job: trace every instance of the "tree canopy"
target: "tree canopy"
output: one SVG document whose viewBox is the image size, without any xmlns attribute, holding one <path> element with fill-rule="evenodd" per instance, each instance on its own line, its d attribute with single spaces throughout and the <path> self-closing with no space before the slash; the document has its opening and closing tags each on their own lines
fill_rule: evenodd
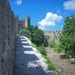
<svg viewBox="0 0 75 75">
<path fill-rule="evenodd" d="M 22 27 L 19 32 L 19 35 L 21 35 L 25 36 L 29 38 L 31 37 L 31 32 L 25 28 Z"/>
<path fill-rule="evenodd" d="M 20 29 L 19 34 L 19 35 L 23 35 L 29 38 L 31 38 L 31 41 L 38 46 L 42 46 L 44 43 L 44 46 L 48 46 L 48 42 L 46 36 L 45 38 L 44 33 L 41 29 L 40 30 L 36 24 L 36 26 L 32 25 L 29 25 L 27 28 L 23 27 Z"/>
<path fill-rule="evenodd" d="M 44 42 L 44 32 L 36 26 L 30 25 L 30 27 L 29 25 L 27 29 L 31 32 L 31 41 L 37 45 L 37 46 L 41 46 Z"/>
<path fill-rule="evenodd" d="M 68 58 L 70 56 L 75 57 L 75 16 L 71 15 L 73 16 L 66 17 L 66 19 L 65 19 L 63 28 L 62 35 L 60 37 L 59 42 L 63 45 L 61 45 L 63 50 L 65 50 L 65 53 Z"/>
</svg>

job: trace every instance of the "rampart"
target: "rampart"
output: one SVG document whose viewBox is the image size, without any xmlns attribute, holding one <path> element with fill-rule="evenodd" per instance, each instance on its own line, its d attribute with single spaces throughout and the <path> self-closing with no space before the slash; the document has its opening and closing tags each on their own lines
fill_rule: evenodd
<svg viewBox="0 0 75 75">
<path fill-rule="evenodd" d="M 16 31 L 15 21 L 15 17 L 13 12 L 10 7 L 10 5 L 8 1 L 9 0 L 0 0 L 0 75 L 13 75 L 13 67 L 14 57 L 15 43 L 15 38 L 16 32 L 15 29 Z"/>
<path fill-rule="evenodd" d="M 47 36 L 49 36 L 49 38 L 48 42 L 51 43 L 52 43 L 56 35 L 60 36 L 58 35 L 62 33 L 62 30 L 53 30 L 51 31 L 44 31 L 44 35 Z M 55 40 L 55 43 L 58 43 L 58 40 Z"/>
<path fill-rule="evenodd" d="M 61 33 L 63 31 L 61 30 L 53 30 L 51 31 L 44 31 L 45 35 L 47 33 L 55 33 L 53 34 Z"/>
</svg>

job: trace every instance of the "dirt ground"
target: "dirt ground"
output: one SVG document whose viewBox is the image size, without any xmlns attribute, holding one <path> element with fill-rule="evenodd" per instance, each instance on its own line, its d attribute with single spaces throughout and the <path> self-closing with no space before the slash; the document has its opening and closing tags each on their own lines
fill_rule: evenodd
<svg viewBox="0 0 75 75">
<path fill-rule="evenodd" d="M 46 50 L 47 50 L 47 54 L 49 58 L 52 62 L 57 68 L 59 70 L 60 70 L 62 75 L 75 75 L 75 64 L 71 63 L 67 58 L 66 60 L 64 53 L 63 52 L 61 53 L 57 53 L 52 49 L 54 48 L 47 47 Z"/>
</svg>

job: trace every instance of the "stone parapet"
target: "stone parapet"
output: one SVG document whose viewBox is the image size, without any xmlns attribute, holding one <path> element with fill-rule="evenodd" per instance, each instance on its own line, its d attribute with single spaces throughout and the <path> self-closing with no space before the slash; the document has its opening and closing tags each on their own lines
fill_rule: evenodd
<svg viewBox="0 0 75 75">
<path fill-rule="evenodd" d="M 49 31 L 44 31 L 44 33 L 59 33 L 57 32 L 61 33 L 63 31 L 61 30 L 53 30 Z"/>
</svg>

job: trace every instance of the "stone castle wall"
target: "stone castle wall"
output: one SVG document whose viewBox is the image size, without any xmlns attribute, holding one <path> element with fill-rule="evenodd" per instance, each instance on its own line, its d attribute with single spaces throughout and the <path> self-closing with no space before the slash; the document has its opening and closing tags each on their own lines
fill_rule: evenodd
<svg viewBox="0 0 75 75">
<path fill-rule="evenodd" d="M 15 23 L 15 17 L 13 11 L 11 10 L 10 5 L 8 1 L 9 0 L 0 0 L 0 75 L 13 75 L 13 67 L 14 57 L 15 43 L 16 28 Z"/>
<path fill-rule="evenodd" d="M 18 19 L 18 27 L 19 25 L 18 29 L 19 31 L 21 27 L 27 27 L 26 23 L 26 19 Z"/>
<path fill-rule="evenodd" d="M 55 35 L 59 35 L 59 33 L 62 33 L 62 30 L 55 30 L 53 31 L 44 31 L 44 35 L 49 36 L 49 38 L 48 42 L 51 43 L 52 43 L 52 42 L 54 39 Z M 58 43 L 58 40 L 55 40 L 55 43 Z"/>
<path fill-rule="evenodd" d="M 51 34 L 49 33 L 53 34 L 51 33 L 55 34 L 60 33 L 63 31 L 61 30 L 55 30 L 51 31 L 44 31 L 45 35 L 47 33 Z"/>
<path fill-rule="evenodd" d="M 29 24 L 30 26 L 30 16 L 26 16 L 28 17 L 25 19 L 22 18 L 20 19 L 19 20 L 17 16 L 18 22 L 18 31 L 19 31 L 21 27 L 28 27 Z"/>
</svg>

